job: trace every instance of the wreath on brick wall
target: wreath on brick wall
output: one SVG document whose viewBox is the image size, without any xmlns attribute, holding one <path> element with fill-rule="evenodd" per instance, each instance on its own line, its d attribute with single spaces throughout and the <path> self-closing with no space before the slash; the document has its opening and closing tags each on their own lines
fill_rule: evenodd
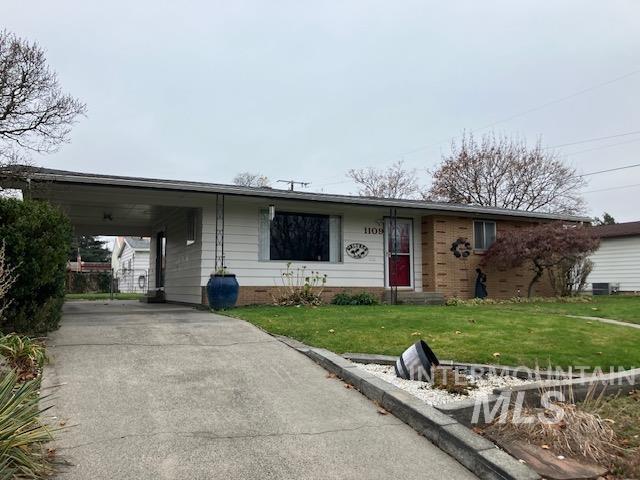
<svg viewBox="0 0 640 480">
<path fill-rule="evenodd" d="M 450 251 L 453 252 L 453 255 L 458 258 L 464 258 L 468 257 L 471 253 L 471 245 L 466 239 L 462 238 L 458 238 L 454 243 L 453 241 Z"/>
</svg>

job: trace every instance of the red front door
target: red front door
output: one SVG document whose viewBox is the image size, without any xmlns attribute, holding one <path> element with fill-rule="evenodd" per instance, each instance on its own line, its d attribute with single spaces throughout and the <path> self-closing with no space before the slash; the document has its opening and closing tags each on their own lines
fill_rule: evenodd
<svg viewBox="0 0 640 480">
<path fill-rule="evenodd" d="M 412 245 L 412 220 L 400 219 L 395 220 L 395 229 L 392 221 L 387 218 L 386 239 L 387 256 L 388 260 L 387 271 L 388 286 L 409 287 L 412 285 L 411 278 L 411 269 L 412 261 L 411 257 Z"/>
</svg>

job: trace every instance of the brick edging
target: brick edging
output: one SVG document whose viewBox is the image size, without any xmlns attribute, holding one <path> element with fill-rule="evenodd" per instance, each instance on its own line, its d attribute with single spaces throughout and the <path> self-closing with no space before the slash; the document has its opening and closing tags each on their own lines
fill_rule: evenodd
<svg viewBox="0 0 640 480">
<path fill-rule="evenodd" d="M 361 393 L 397 417 L 451 456 L 483 480 L 540 480 L 540 476 L 528 467 L 497 447 L 493 443 L 469 429 L 451 417 L 426 404 L 414 396 L 358 368 L 353 363 L 334 353 L 323 349 L 290 345 L 326 369 L 354 387 Z"/>
</svg>

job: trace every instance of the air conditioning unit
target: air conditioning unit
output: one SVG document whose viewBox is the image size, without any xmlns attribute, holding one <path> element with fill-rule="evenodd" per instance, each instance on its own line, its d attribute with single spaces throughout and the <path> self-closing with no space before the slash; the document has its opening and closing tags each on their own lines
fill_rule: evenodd
<svg viewBox="0 0 640 480">
<path fill-rule="evenodd" d="M 607 295 L 618 294 L 620 287 L 620 283 L 592 283 L 592 295 Z"/>
</svg>

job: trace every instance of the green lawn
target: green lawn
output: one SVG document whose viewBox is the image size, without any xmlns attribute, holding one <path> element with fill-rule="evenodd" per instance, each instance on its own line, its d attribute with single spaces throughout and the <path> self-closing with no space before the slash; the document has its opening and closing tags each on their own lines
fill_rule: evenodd
<svg viewBox="0 0 640 480">
<path fill-rule="evenodd" d="M 592 302 L 584 303 L 542 303 L 499 305 L 501 309 L 509 308 L 508 309 L 521 312 L 580 315 L 613 319 L 640 324 L 640 296 L 595 296 Z"/>
<path fill-rule="evenodd" d="M 339 353 L 354 352 L 398 355 L 412 343 L 421 338 L 428 342 L 439 358 L 476 363 L 498 363 L 510 365 L 546 366 L 550 363 L 554 366 L 598 366 L 607 369 L 611 366 L 640 367 L 640 330 L 565 317 L 556 313 L 545 313 L 546 309 L 555 309 L 555 303 L 539 306 L 501 305 L 464 307 L 426 306 L 325 306 L 316 308 L 302 307 L 245 307 L 232 310 L 228 314 L 247 320 L 270 332 L 295 338 L 309 345 L 323 347 Z M 569 310 L 578 305 L 565 305 Z"/>
<path fill-rule="evenodd" d="M 66 294 L 65 297 L 66 300 L 110 300 L 110 293 L 83 293 L 81 294 Z M 113 298 L 117 300 L 135 300 L 140 299 L 144 295 L 135 293 L 114 293 Z"/>
</svg>

